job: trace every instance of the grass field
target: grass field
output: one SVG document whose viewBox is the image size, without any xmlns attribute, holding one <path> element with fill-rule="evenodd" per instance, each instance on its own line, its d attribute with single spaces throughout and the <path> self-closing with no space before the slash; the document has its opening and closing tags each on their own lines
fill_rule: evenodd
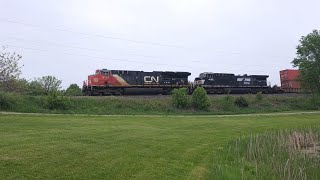
<svg viewBox="0 0 320 180">
<path fill-rule="evenodd" d="M 46 179 L 66 178 L 73 179 L 96 179 L 100 178 L 117 179 L 212 179 L 215 175 L 212 167 L 224 162 L 216 162 L 217 153 L 230 142 L 239 137 L 281 129 L 293 129 L 319 127 L 320 118 L 320 114 L 284 115 L 274 116 L 222 117 L 175 117 L 171 116 L 155 117 L 130 116 L 124 117 L 119 116 L 109 117 L 78 116 L 66 115 L 62 116 L 0 115 L 0 179 L 33 179 L 37 178 Z M 225 173 L 235 173 L 237 171 L 230 171 Z M 232 177 L 240 177 L 236 174 Z"/>
</svg>

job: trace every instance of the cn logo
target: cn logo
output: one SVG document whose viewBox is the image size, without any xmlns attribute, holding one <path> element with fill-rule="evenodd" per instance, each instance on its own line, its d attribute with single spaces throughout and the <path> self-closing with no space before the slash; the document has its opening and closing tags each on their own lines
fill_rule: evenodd
<svg viewBox="0 0 320 180">
<path fill-rule="evenodd" d="M 159 83 L 159 76 L 153 77 L 155 76 L 145 76 L 144 78 L 144 82 L 147 83 Z"/>
</svg>

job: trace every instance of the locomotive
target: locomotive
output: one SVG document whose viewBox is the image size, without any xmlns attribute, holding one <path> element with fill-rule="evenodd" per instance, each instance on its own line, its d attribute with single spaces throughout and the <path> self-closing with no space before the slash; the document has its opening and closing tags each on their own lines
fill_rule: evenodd
<svg viewBox="0 0 320 180">
<path fill-rule="evenodd" d="M 94 96 L 95 95 L 120 95 L 128 93 L 132 90 L 141 91 L 152 90 L 156 90 L 162 94 L 166 95 L 171 93 L 171 91 L 177 88 L 189 88 L 188 77 L 192 74 L 188 72 L 155 71 L 151 72 L 138 71 L 120 70 L 97 69 L 94 75 L 89 75 L 88 80 L 84 82 L 83 89 L 84 95 Z"/>
<path fill-rule="evenodd" d="M 188 77 L 192 74 L 189 72 L 155 71 L 151 72 L 122 70 L 119 70 L 97 69 L 94 75 L 89 75 L 88 80 L 83 83 L 83 94 L 88 96 L 107 95 L 117 95 L 130 94 L 134 91 L 140 94 L 148 94 L 152 91 L 153 93 L 166 95 L 170 94 L 174 89 L 183 88 L 187 88 L 189 94 L 192 94 L 197 87 L 202 87 L 206 90 L 208 94 L 218 94 L 241 93 L 255 93 L 259 92 L 266 93 L 283 93 L 282 88 L 268 86 L 267 81 L 268 75 L 238 75 L 223 73 L 210 73 L 206 72 L 202 73 L 191 84 L 188 80 Z"/>
<path fill-rule="evenodd" d="M 268 75 L 246 75 L 248 74 L 241 75 L 237 75 L 225 73 L 214 73 L 204 72 L 206 73 L 202 73 L 195 79 L 195 83 L 196 87 L 198 86 L 202 87 L 206 90 L 208 94 L 218 94 L 241 93 L 255 93 L 259 92 L 266 93 L 273 93 L 277 91 L 276 87 L 272 88 L 268 86 L 267 81 Z"/>
</svg>

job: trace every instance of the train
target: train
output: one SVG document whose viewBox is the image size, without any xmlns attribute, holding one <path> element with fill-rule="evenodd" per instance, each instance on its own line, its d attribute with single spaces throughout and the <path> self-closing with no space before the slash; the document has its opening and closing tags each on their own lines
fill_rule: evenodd
<svg viewBox="0 0 320 180">
<path fill-rule="evenodd" d="M 135 93 L 141 94 L 152 93 L 167 95 L 171 94 L 174 89 L 186 88 L 189 94 L 192 94 L 197 87 L 202 87 L 206 90 L 208 94 L 239 94 L 250 93 L 254 94 L 259 92 L 267 94 L 274 93 L 283 93 L 290 90 L 275 86 L 272 87 L 267 83 L 268 75 L 237 75 L 229 73 L 219 73 L 203 72 L 191 82 L 189 80 L 190 72 L 159 71 L 155 71 L 149 72 L 141 71 L 119 70 L 99 69 L 93 74 L 88 76 L 88 80 L 84 81 L 82 90 L 84 95 L 89 96 L 97 96 L 120 95 Z"/>
<path fill-rule="evenodd" d="M 133 91 L 138 92 L 149 92 L 151 91 L 160 93 L 165 95 L 169 95 L 174 89 L 181 88 L 185 88 L 189 89 L 190 85 L 188 79 L 191 74 L 192 73 L 186 72 L 156 71 L 150 72 L 139 71 L 119 70 L 97 69 L 94 75 L 89 75 L 88 80 L 84 82 L 83 89 L 84 96 L 85 95 L 93 96 L 98 95 L 121 95 L 129 93 Z"/>
</svg>

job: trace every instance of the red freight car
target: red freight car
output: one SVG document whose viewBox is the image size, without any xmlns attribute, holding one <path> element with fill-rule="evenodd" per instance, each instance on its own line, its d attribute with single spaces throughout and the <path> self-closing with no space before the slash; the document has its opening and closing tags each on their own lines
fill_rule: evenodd
<svg viewBox="0 0 320 180">
<path fill-rule="evenodd" d="M 280 71 L 281 89 L 285 92 L 290 93 L 294 93 L 301 92 L 301 86 L 299 81 L 298 80 L 300 73 L 300 71 L 298 70 L 290 69 L 286 69 L 288 70 L 284 70 Z"/>
<path fill-rule="evenodd" d="M 281 82 L 286 81 L 297 81 L 298 78 L 300 74 L 300 71 L 298 70 L 290 69 L 286 69 L 288 70 L 284 70 L 280 71 L 280 76 Z"/>
</svg>

